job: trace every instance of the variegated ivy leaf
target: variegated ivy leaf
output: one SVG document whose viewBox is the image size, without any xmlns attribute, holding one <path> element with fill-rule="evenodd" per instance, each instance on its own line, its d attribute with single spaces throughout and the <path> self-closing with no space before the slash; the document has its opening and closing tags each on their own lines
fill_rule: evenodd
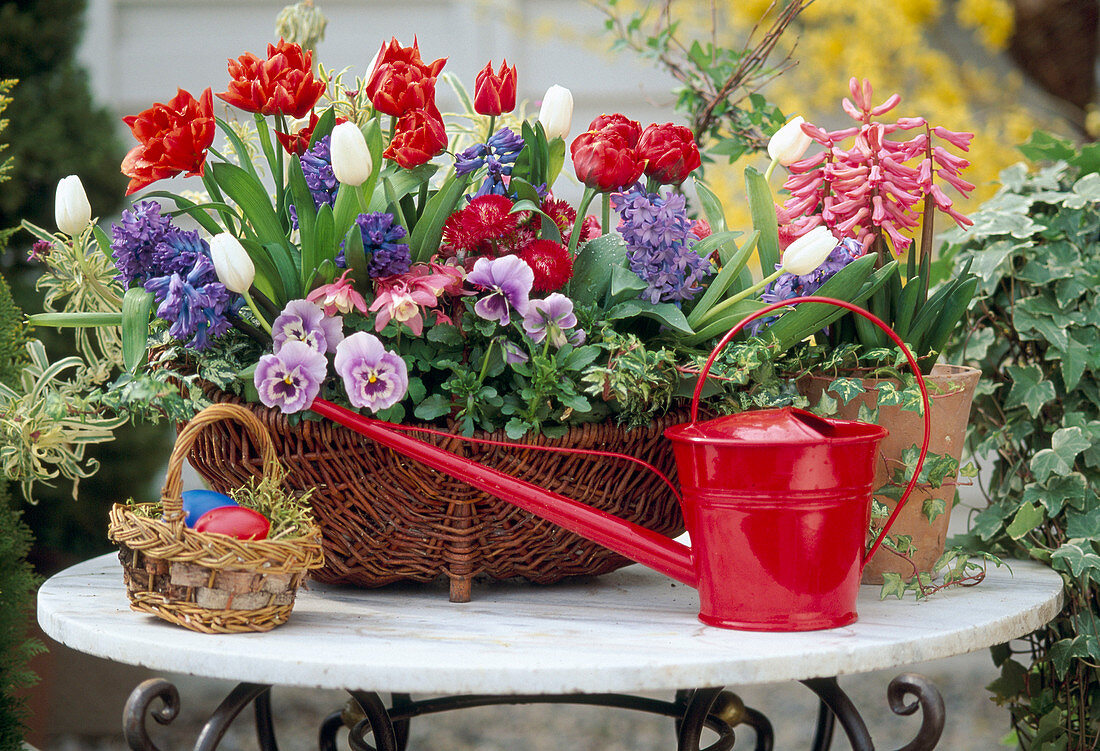
<svg viewBox="0 0 1100 751">
<path fill-rule="evenodd" d="M 1037 452 L 1030 462 L 1030 467 L 1038 482 L 1045 482 L 1052 474 L 1065 475 L 1070 472 L 1078 455 L 1092 446 L 1080 427 L 1071 427 L 1058 429 L 1052 437 L 1052 444 L 1050 449 L 1044 449 Z"/>
<path fill-rule="evenodd" d="M 1024 504 L 1018 509 L 1011 522 L 1006 529 L 1007 534 L 1014 540 L 1019 540 L 1042 523 L 1045 519 L 1045 514 L 1042 507 L 1031 504 Z"/>
<path fill-rule="evenodd" d="M 1080 577 L 1085 573 L 1095 581 L 1100 581 L 1100 555 L 1097 555 L 1090 541 L 1079 539 L 1071 539 L 1051 554 L 1052 563 L 1056 569 L 1067 571 L 1075 577 Z"/>
<path fill-rule="evenodd" d="M 1004 405 L 1009 409 L 1020 406 L 1024 406 L 1033 418 L 1037 417 L 1040 411 L 1046 404 L 1055 399 L 1056 395 L 1054 384 L 1045 378 L 1042 369 L 1037 365 L 1028 365 L 1024 366 L 1009 365 L 1004 369 L 1013 381 Z"/>
<path fill-rule="evenodd" d="M 846 405 L 853 399 L 866 392 L 865 387 L 860 379 L 845 377 L 835 379 L 828 385 L 827 390 L 837 395 L 842 403 Z"/>
</svg>

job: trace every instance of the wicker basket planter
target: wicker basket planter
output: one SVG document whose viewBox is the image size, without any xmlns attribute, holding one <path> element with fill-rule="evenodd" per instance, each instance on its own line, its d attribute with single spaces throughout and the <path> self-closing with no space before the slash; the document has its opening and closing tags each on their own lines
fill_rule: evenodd
<svg viewBox="0 0 1100 751">
<path fill-rule="evenodd" d="M 272 540 L 240 540 L 222 534 L 197 532 L 186 527 L 183 521 L 181 467 L 194 442 L 206 433 L 231 423 L 262 449 L 257 473 L 274 471 L 279 463 L 267 432 L 251 412 L 236 405 L 216 404 L 202 411 L 181 430 L 170 459 L 162 496 L 163 515 L 136 513 L 142 509 L 115 503 L 110 512 L 109 538 L 119 545 L 124 578 L 132 609 L 145 612 L 198 632 L 215 633 L 266 631 L 285 622 L 292 611 L 296 590 L 309 570 L 321 566 L 323 559 L 320 530 L 314 525 L 301 536 Z"/>
<path fill-rule="evenodd" d="M 310 502 L 323 536 L 325 567 L 310 575 L 324 582 L 376 587 L 403 580 L 424 582 L 447 576 L 452 602 L 468 602 L 473 578 L 483 576 L 500 579 L 522 577 L 536 583 L 552 583 L 571 576 L 603 574 L 629 564 L 629 560 L 447 476 L 435 472 L 330 421 L 302 421 L 293 427 L 280 412 L 249 403 L 248 407 L 270 433 L 291 488 L 315 488 Z M 428 435 L 424 440 L 673 537 L 684 530 L 680 508 L 673 495 L 653 474 L 621 460 L 478 445 Z M 644 428 L 627 431 L 608 423 L 578 426 L 561 439 L 534 438 L 540 444 L 618 451 L 646 460 L 671 477 L 675 471 L 673 453 L 662 435 L 664 427 L 686 420 L 686 413 L 669 415 Z M 238 485 L 261 470 L 261 459 L 251 452 L 238 425 L 222 422 L 201 434 L 189 456 L 192 465 L 218 490 Z M 240 403 L 237 398 L 208 387 L 206 394 L 216 401 Z"/>
</svg>

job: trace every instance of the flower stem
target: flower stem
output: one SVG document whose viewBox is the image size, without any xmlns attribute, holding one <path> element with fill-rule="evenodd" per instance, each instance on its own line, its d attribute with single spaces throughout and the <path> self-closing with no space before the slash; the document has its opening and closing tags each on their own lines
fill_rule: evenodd
<svg viewBox="0 0 1100 751">
<path fill-rule="evenodd" d="M 577 214 L 576 218 L 569 242 L 568 251 L 571 257 L 575 257 L 575 255 L 582 229 L 587 209 L 597 193 L 596 189 L 591 187 L 586 186 L 577 209 Z"/>
<path fill-rule="evenodd" d="M 762 289 L 785 273 L 785 269 L 781 268 L 753 285 L 729 297 L 707 310 L 698 320 L 694 328 L 699 331 L 705 322 L 715 318 L 718 314 L 732 306 L 736 303 L 753 295 L 758 291 Z"/>
<path fill-rule="evenodd" d="M 239 317 L 237 313 L 229 312 L 226 317 L 232 322 L 234 327 L 252 338 L 266 348 L 271 342 L 271 336 L 267 335 L 261 330 Z"/>
<path fill-rule="evenodd" d="M 610 233 L 610 194 L 605 192 L 602 196 L 602 229 L 604 234 Z"/>
<path fill-rule="evenodd" d="M 766 183 L 770 181 L 772 175 L 775 169 L 778 164 L 777 160 L 772 159 L 764 174 L 764 178 Z"/>
<path fill-rule="evenodd" d="M 272 329 L 266 320 L 260 312 L 249 291 L 245 290 L 242 294 L 256 318 L 268 335 L 272 335 Z"/>
<path fill-rule="evenodd" d="M 478 382 L 479 386 L 483 383 L 485 378 L 486 378 L 489 365 L 489 360 L 493 347 L 493 346 L 497 344 L 497 339 L 491 339 L 484 355 L 482 366 L 479 373 Z"/>
<path fill-rule="evenodd" d="M 496 118 L 496 116 L 490 114 L 488 124 L 488 131 L 486 137 L 486 143 L 493 136 Z"/>
</svg>

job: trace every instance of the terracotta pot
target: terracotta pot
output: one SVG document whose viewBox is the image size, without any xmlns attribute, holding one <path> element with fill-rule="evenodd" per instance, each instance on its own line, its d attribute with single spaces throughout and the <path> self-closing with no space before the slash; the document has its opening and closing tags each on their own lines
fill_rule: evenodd
<svg viewBox="0 0 1100 751">
<path fill-rule="evenodd" d="M 937 364 L 930 375 L 925 376 L 932 400 L 930 453 L 949 455 L 960 461 L 972 401 L 981 372 L 975 368 Z M 939 489 L 917 485 L 891 530 L 891 535 L 911 535 L 915 552 L 912 556 L 920 572 L 929 571 L 943 552 L 954 498 L 956 478 L 947 478 Z M 878 414 L 878 423 L 890 432 L 880 446 L 881 460 L 876 464 L 875 488 L 887 485 L 895 467 L 900 466 L 902 452 L 912 446 L 920 446 L 923 435 L 922 418 L 917 412 L 904 411 L 897 407 L 881 407 Z M 864 570 L 863 583 L 882 584 L 884 572 L 895 572 L 907 579 L 913 575 L 913 568 L 907 561 L 881 547 Z M 877 385 L 888 379 L 867 378 L 862 380 L 867 392 L 838 407 L 835 417 L 856 420 L 861 404 L 873 408 L 877 401 Z M 836 376 L 813 375 L 803 379 L 799 385 L 800 390 L 815 405 L 826 387 Z M 947 510 L 930 523 L 922 512 L 923 503 L 929 498 L 938 498 L 944 501 Z M 875 495 L 876 499 L 892 511 L 897 503 L 894 499 Z M 885 520 L 876 520 L 877 529 Z"/>
</svg>

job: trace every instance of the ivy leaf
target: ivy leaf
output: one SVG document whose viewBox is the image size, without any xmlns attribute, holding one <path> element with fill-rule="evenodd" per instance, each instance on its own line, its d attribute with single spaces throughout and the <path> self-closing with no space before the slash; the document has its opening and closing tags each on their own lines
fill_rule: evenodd
<svg viewBox="0 0 1100 751">
<path fill-rule="evenodd" d="M 1032 504 L 1023 504 L 1018 510 L 1006 530 L 1007 534 L 1014 540 L 1019 540 L 1044 521 L 1045 515 L 1042 507 Z M 1097 557 L 1098 562 L 1100 562 L 1100 557 Z"/>
<path fill-rule="evenodd" d="M 883 584 L 880 593 L 880 600 L 884 600 L 890 596 L 894 596 L 898 599 L 902 599 L 907 589 L 906 584 L 898 573 L 892 572 L 883 572 Z"/>
<path fill-rule="evenodd" d="M 1045 404 L 1055 399 L 1056 395 L 1054 384 L 1045 378 L 1042 369 L 1036 365 L 1028 365 L 1024 366 L 1008 365 L 1005 370 L 1012 380 L 1010 391 L 1005 401 L 1005 408 L 1024 406 L 1033 418 L 1037 417 L 1039 412 Z"/>
<path fill-rule="evenodd" d="M 867 392 L 860 379 L 843 377 L 835 379 L 828 387 L 828 390 L 836 394 L 845 405 L 858 396 Z"/>
<path fill-rule="evenodd" d="M 1085 513 L 1071 509 L 1067 512 L 1065 532 L 1068 538 L 1084 538 L 1096 540 L 1100 540 L 1100 508 L 1095 508 Z"/>
<path fill-rule="evenodd" d="M 1038 451 L 1030 462 L 1030 467 L 1038 482 L 1045 482 L 1052 474 L 1065 475 L 1070 473 L 1077 456 L 1082 452 L 1090 449 L 1093 443 L 1085 437 L 1081 427 L 1074 427 L 1057 429 L 1052 438 L 1052 448 Z"/>
<path fill-rule="evenodd" d="M 929 523 L 934 522 L 937 517 L 947 511 L 947 505 L 943 498 L 927 498 L 922 504 L 922 513 Z"/>
<path fill-rule="evenodd" d="M 1071 539 L 1053 552 L 1051 556 L 1052 564 L 1064 571 L 1068 571 L 1075 577 L 1080 577 L 1085 572 L 1100 569 L 1100 557 L 1093 550 L 1091 543 L 1087 540 Z M 1090 578 L 1100 578 L 1090 572 Z"/>
</svg>

